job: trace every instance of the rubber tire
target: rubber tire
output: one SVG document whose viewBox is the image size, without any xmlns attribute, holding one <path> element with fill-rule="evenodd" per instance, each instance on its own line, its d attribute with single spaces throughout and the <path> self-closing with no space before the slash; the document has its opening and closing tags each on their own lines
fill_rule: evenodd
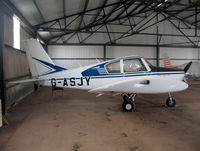
<svg viewBox="0 0 200 151">
<path fill-rule="evenodd" d="M 128 112 L 132 112 L 135 108 L 135 104 L 131 101 L 124 101 L 122 105 L 123 109 L 123 111 Z M 131 108 L 128 108 L 129 107 Z"/>
<path fill-rule="evenodd" d="M 168 97 L 168 99 L 166 100 L 166 105 L 167 105 L 167 107 L 175 107 L 176 106 L 176 102 L 175 99 L 173 97 L 171 101 L 170 98 Z M 171 102 L 172 101 L 172 102 Z"/>
</svg>

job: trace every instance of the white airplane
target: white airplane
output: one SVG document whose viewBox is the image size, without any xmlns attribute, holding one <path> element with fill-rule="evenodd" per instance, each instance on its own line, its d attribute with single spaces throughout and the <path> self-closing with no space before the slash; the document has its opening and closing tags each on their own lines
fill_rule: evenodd
<svg viewBox="0 0 200 151">
<path fill-rule="evenodd" d="M 137 94 L 146 94 L 167 93 L 170 94 L 165 104 L 169 107 L 173 107 L 176 105 L 176 101 L 172 97 L 170 93 L 184 90 L 188 88 L 188 84 L 183 81 L 186 71 L 190 68 L 191 62 L 183 69 L 185 70 L 177 69 L 171 69 L 158 67 L 154 67 L 143 58 L 138 56 L 133 56 L 123 57 L 91 65 L 80 67 L 73 69 L 66 69 L 62 67 L 55 65 L 38 41 L 34 39 L 28 39 L 27 42 L 27 56 L 30 69 L 32 75 L 32 79 L 25 80 L 12 82 L 13 83 L 37 82 L 41 85 L 62 88 L 67 88 L 84 89 L 89 91 L 87 92 L 97 93 L 101 95 L 107 92 L 114 92 L 123 94 L 123 100 L 122 107 L 124 111 L 129 112 L 133 111 L 135 108 L 134 99 Z"/>
</svg>

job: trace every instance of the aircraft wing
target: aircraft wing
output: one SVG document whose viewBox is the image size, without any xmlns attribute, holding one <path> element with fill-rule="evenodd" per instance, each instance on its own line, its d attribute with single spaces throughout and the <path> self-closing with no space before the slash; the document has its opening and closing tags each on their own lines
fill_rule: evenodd
<svg viewBox="0 0 200 151">
<path fill-rule="evenodd" d="M 8 83 L 13 84 L 19 84 L 31 82 L 38 82 L 47 80 L 49 79 L 26 79 L 26 80 L 12 81 Z"/>
<path fill-rule="evenodd" d="M 94 93 L 112 92 L 119 92 L 124 93 L 122 92 L 129 93 L 144 93 L 149 94 L 162 93 L 166 93 L 171 92 L 180 91 L 187 88 L 188 86 L 185 82 L 178 80 L 162 77 L 140 77 L 142 78 L 130 79 L 126 80 L 122 80 L 117 82 L 106 85 L 90 90 L 89 91 L 89 92 Z"/>
</svg>

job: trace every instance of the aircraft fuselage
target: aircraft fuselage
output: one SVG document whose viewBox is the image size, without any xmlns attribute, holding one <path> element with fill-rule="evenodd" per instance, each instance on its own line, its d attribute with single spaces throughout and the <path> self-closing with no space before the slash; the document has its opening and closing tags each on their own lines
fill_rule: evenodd
<svg viewBox="0 0 200 151">
<path fill-rule="evenodd" d="M 132 56 L 127 58 L 120 58 L 113 60 L 104 62 L 97 64 L 63 71 L 41 76 L 41 78 L 50 79 L 41 83 L 42 85 L 67 88 L 83 89 L 90 90 L 95 89 L 102 86 L 114 83 L 121 81 L 132 80 L 142 81 L 143 80 L 154 80 L 147 85 L 142 85 L 143 89 L 146 89 L 146 91 L 139 90 L 137 93 L 166 93 L 174 91 L 180 91 L 181 89 L 179 88 L 176 90 L 176 83 L 170 85 L 163 79 L 173 79 L 181 82 L 177 84 L 183 83 L 183 89 L 185 89 L 187 84 L 182 82 L 184 75 L 184 71 L 179 69 L 158 68 L 154 67 L 150 67 L 144 59 L 140 58 L 132 57 L 135 59 L 139 59 L 142 66 L 143 64 L 142 71 L 129 72 L 125 72 L 125 63 L 124 65 L 126 59 L 131 60 Z M 118 62 L 119 62 L 119 73 L 110 73 L 107 65 Z M 159 87 L 166 87 L 166 91 L 162 89 L 162 90 L 155 88 L 156 82 Z M 117 91 L 122 92 L 130 91 L 125 88 L 122 87 Z M 137 89 L 133 86 L 133 92 Z M 155 92 L 151 91 L 155 89 Z M 148 91 L 149 88 L 149 92 Z"/>
</svg>

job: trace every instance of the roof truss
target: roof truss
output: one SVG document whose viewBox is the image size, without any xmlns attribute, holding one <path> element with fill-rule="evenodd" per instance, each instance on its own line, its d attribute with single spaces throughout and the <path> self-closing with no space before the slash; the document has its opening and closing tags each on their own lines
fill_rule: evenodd
<svg viewBox="0 0 200 151">
<path fill-rule="evenodd" d="M 143 0 L 116 0 L 116 2 L 108 3 L 109 0 L 102 0 L 101 6 L 90 8 L 88 6 L 91 0 L 84 0 L 84 6 L 80 12 L 68 15 L 66 14 L 66 10 L 65 6 L 66 0 L 62 0 L 63 6 L 63 16 L 52 20 L 47 20 L 42 13 L 41 9 L 38 5 L 37 0 L 32 0 L 39 14 L 43 21 L 35 25 L 31 25 L 29 21 L 23 16 L 26 14 L 22 14 L 10 0 L 3 0 L 4 5 L 6 5 L 11 9 L 21 18 L 24 23 L 34 34 L 39 35 L 46 44 L 71 44 L 74 39 L 74 44 L 89 44 L 89 40 L 96 35 L 101 34 L 107 35 L 106 38 L 108 40 L 98 44 L 110 45 L 114 45 L 119 44 L 122 39 L 125 39 L 134 35 L 142 35 L 153 36 L 166 37 L 171 37 L 176 36 L 185 37 L 191 47 L 200 47 L 197 40 L 199 36 L 200 20 L 199 13 L 200 15 L 200 1 L 182 0 L 151 0 L 147 1 Z M 145 31 L 159 25 L 160 23 L 168 21 L 180 34 L 160 33 L 153 32 L 151 33 Z M 188 35 L 182 28 L 179 24 L 183 24 L 185 28 L 194 30 L 195 35 Z M 122 31 L 118 31 L 111 29 L 116 26 L 120 27 L 125 29 Z M 43 37 L 42 33 L 49 33 L 49 37 Z M 162 19 L 156 20 L 156 18 L 158 15 L 162 16 Z M 91 17 L 92 19 L 85 21 L 87 17 Z M 171 44 L 172 46 L 175 44 Z"/>
</svg>

